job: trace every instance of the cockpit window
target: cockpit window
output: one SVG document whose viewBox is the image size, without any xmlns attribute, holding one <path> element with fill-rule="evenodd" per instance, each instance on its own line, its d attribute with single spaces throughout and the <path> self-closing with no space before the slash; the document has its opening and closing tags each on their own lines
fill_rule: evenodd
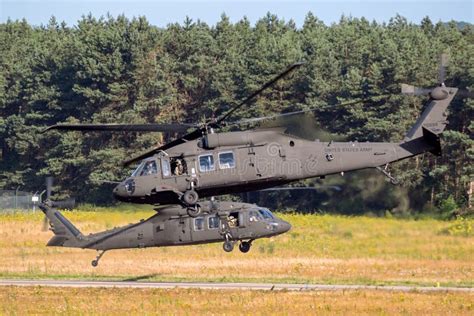
<svg viewBox="0 0 474 316">
<path fill-rule="evenodd" d="M 199 156 L 199 170 L 202 172 L 212 171 L 215 169 L 213 155 L 211 154 L 207 154 L 209 155 L 205 155 Z"/>
<path fill-rule="evenodd" d="M 149 161 L 146 161 L 142 170 L 140 174 L 140 176 L 144 176 L 157 174 L 157 166 L 155 161 L 153 160 Z"/>
<path fill-rule="evenodd" d="M 268 210 L 266 209 L 259 209 L 259 213 L 263 216 L 264 219 L 269 220 L 273 220 L 274 218 L 273 214 Z"/>
<path fill-rule="evenodd" d="M 139 164 L 137 168 L 133 171 L 131 175 L 132 177 L 136 177 L 139 173 L 139 172 L 143 166 L 144 164 L 144 162 L 143 162 Z"/>
<path fill-rule="evenodd" d="M 258 220 L 263 220 L 263 217 L 259 212 L 255 211 L 250 211 L 249 214 L 249 221 L 251 222 L 260 221 Z"/>
</svg>

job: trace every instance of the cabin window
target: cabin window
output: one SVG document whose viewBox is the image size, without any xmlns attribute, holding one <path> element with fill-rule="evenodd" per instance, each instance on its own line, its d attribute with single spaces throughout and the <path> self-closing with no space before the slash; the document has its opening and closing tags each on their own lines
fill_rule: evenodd
<svg viewBox="0 0 474 316">
<path fill-rule="evenodd" d="M 219 165 L 220 169 L 225 169 L 234 168 L 235 166 L 235 161 L 233 152 L 222 152 L 220 153 L 219 154 Z"/>
<path fill-rule="evenodd" d="M 142 170 L 140 174 L 140 176 L 154 175 L 157 174 L 157 166 L 155 161 L 153 160 L 149 161 L 146 161 Z"/>
<path fill-rule="evenodd" d="M 164 177 L 169 177 L 170 175 L 170 164 L 169 160 L 163 159 L 161 160 L 162 164 L 162 172 Z"/>
<path fill-rule="evenodd" d="M 209 229 L 215 229 L 219 228 L 219 220 L 218 216 L 213 216 L 208 218 L 208 225 Z"/>
<path fill-rule="evenodd" d="M 205 155 L 199 156 L 199 168 L 201 172 L 213 171 L 215 169 L 213 155 L 211 154 L 207 154 L 209 155 Z"/>
<path fill-rule="evenodd" d="M 202 217 L 198 217 L 194 219 L 194 230 L 196 231 L 200 231 L 204 230 L 204 218 Z"/>
</svg>

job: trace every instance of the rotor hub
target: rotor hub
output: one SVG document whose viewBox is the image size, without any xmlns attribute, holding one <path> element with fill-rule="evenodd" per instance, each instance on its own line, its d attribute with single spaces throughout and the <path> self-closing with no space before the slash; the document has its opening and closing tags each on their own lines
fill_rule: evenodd
<svg viewBox="0 0 474 316">
<path fill-rule="evenodd" d="M 430 93 L 431 98 L 435 100 L 442 100 L 447 98 L 449 94 L 448 90 L 444 87 L 443 86 L 439 86 L 439 87 L 434 88 Z"/>
</svg>

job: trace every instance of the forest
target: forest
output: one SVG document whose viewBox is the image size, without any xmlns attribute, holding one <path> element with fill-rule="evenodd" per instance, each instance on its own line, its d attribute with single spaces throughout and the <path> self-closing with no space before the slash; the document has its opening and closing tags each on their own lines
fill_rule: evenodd
<svg viewBox="0 0 474 316">
<path fill-rule="evenodd" d="M 237 120 L 302 110 L 312 110 L 298 117 L 261 124 L 297 126 L 296 131 L 312 138 L 366 141 L 401 141 L 426 104 L 427 98 L 402 95 L 400 89 L 402 83 L 431 88 L 437 84 L 439 55 L 444 52 L 449 55 L 446 85 L 470 90 L 474 89 L 474 28 L 473 24 L 434 23 L 427 17 L 418 23 L 411 23 L 399 14 L 385 23 L 344 16 L 336 23 L 327 26 L 313 14 L 308 13 L 302 27 L 269 13 L 253 24 L 246 17 L 234 23 L 224 14 L 215 26 L 190 19 L 161 28 L 151 25 L 145 17 L 84 16 L 73 27 L 52 17 L 47 25 L 34 26 L 25 21 L 8 21 L 0 25 L 0 189 L 37 192 L 44 188 L 45 176 L 55 177 L 55 197 L 73 196 L 81 203 L 108 205 L 115 203 L 111 193 L 113 186 L 106 181 L 119 181 L 132 171 L 121 167 L 122 161 L 160 143 L 173 139 L 178 135 L 154 133 L 117 133 L 41 132 L 46 126 L 58 123 L 143 123 L 202 122 L 225 111 L 294 62 L 306 61 L 304 66 L 266 91 L 249 106 L 235 113 L 233 119 Z M 293 185 L 315 187 L 314 191 L 304 190 L 252 193 L 240 197 L 269 207 L 321 213 L 395 215 L 429 214 L 450 215 L 460 211 L 469 213 L 467 191 L 474 178 L 474 100 L 458 98 L 451 104 L 448 129 L 442 135 L 443 154 L 437 157 L 429 153 L 394 164 L 391 171 L 401 182 L 395 187 L 374 169 L 303 181 Z"/>
</svg>

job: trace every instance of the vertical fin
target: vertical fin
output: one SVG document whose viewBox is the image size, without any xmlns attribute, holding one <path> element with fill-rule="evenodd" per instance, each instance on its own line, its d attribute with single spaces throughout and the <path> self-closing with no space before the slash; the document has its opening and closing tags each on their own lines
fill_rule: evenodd
<svg viewBox="0 0 474 316">
<path fill-rule="evenodd" d="M 440 100 L 432 99 L 426 108 L 418 119 L 414 125 L 408 132 L 404 140 L 406 142 L 410 141 L 418 138 L 425 137 L 423 130 L 423 128 L 428 129 L 432 133 L 438 135 L 442 133 L 445 128 L 447 124 L 446 115 L 445 113 L 452 100 L 456 94 L 458 88 L 449 88 L 445 87 L 444 89 L 448 91 L 448 95 L 443 99 Z"/>
<path fill-rule="evenodd" d="M 46 204 L 42 203 L 43 204 L 38 205 L 48 219 L 49 219 L 51 228 L 55 236 L 48 242 L 48 246 L 60 246 L 79 247 L 83 238 L 83 234 L 65 217 L 56 209 L 53 208 Z"/>
</svg>

